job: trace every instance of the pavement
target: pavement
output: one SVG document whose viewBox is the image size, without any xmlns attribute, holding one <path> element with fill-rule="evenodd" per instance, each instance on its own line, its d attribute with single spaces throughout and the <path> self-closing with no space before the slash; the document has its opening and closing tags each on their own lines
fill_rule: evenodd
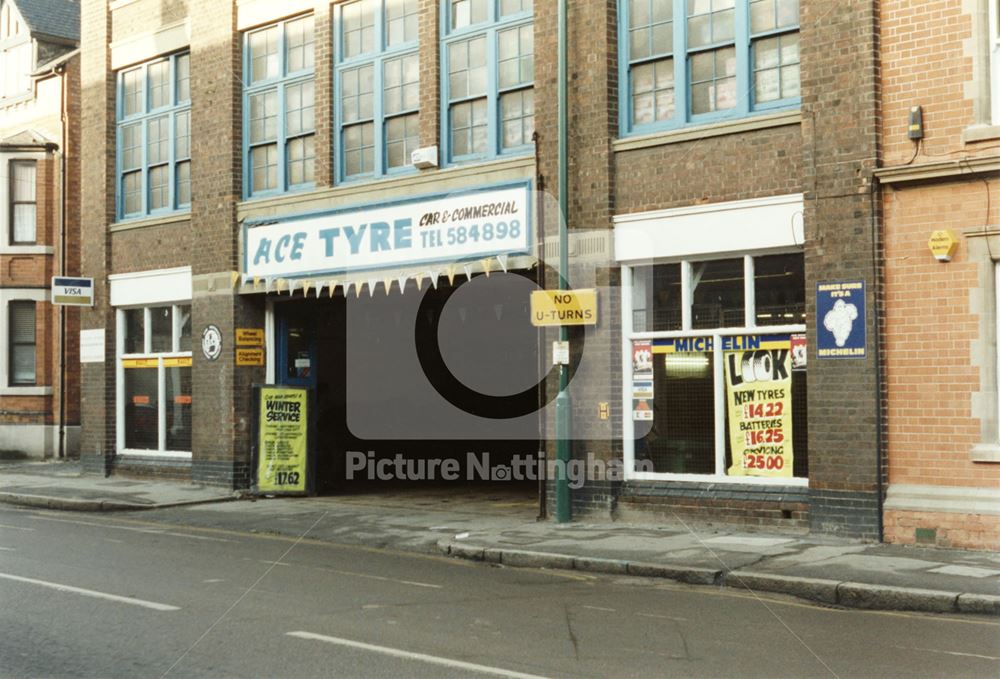
<svg viewBox="0 0 1000 679">
<path fill-rule="evenodd" d="M 329 497 L 250 499 L 218 488 L 129 478 L 83 475 L 77 463 L 71 462 L 0 463 L 0 502 L 43 508 L 90 512 L 116 510 L 123 520 L 136 519 L 224 530 L 427 553 L 435 552 L 501 567 L 543 568 L 671 580 L 696 585 L 786 594 L 823 605 L 850 608 L 972 614 L 1000 617 L 1000 552 L 865 543 L 821 536 L 753 532 L 733 526 L 691 526 L 677 515 L 673 524 L 644 525 L 618 522 L 576 521 L 566 524 L 536 521 L 532 489 L 464 488 L 383 489 Z"/>
</svg>

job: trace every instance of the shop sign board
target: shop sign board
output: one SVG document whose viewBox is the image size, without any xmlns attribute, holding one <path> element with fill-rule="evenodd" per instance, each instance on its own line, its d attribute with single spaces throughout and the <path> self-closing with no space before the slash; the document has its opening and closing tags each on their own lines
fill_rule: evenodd
<svg viewBox="0 0 1000 679">
<path fill-rule="evenodd" d="M 247 224 L 244 228 L 244 273 L 250 277 L 270 278 L 315 275 L 474 259 L 529 251 L 532 241 L 532 227 L 529 182 L 384 202 L 330 212 L 306 214 L 273 223 Z"/>
<path fill-rule="evenodd" d="M 733 463 L 728 472 L 729 476 L 793 477 L 792 401 L 791 392 L 792 348 L 790 338 L 786 336 L 783 347 L 724 352 L 724 366 L 729 433 Z"/>
<path fill-rule="evenodd" d="M 80 363 L 105 363 L 105 328 L 96 328 L 98 329 L 80 330 Z"/>
<path fill-rule="evenodd" d="M 263 366 L 265 363 L 265 353 L 263 348 L 255 347 L 236 347 L 236 366 Z"/>
<path fill-rule="evenodd" d="M 816 312 L 817 322 L 817 357 L 821 359 L 848 358 L 866 358 L 866 301 L 864 280 L 828 282 L 817 282 Z"/>
<path fill-rule="evenodd" d="M 255 488 L 259 494 L 308 494 L 312 489 L 309 421 L 310 394 L 307 388 L 268 385 L 254 387 L 256 409 L 254 447 Z"/>
<path fill-rule="evenodd" d="M 549 290 L 533 291 L 530 296 L 531 322 L 535 327 L 596 325 L 598 320 L 597 307 L 597 289 L 580 289 L 578 290 Z"/>
<path fill-rule="evenodd" d="M 235 345 L 240 346 L 259 347 L 264 346 L 264 330 L 261 328 L 237 328 L 235 332 Z"/>
<path fill-rule="evenodd" d="M 51 300 L 53 305 L 78 306 L 85 306 L 92 307 L 94 303 L 94 278 L 83 278 L 51 277 Z"/>
</svg>

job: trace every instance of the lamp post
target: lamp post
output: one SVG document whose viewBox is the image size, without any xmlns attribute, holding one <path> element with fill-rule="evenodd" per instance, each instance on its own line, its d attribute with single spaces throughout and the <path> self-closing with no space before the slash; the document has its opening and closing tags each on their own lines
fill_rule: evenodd
<svg viewBox="0 0 1000 679">
<path fill-rule="evenodd" d="M 567 79 L 567 0 L 559 0 L 558 13 L 558 194 L 560 210 L 559 229 L 559 273 L 558 290 L 566 290 L 568 274 L 568 173 L 567 130 L 568 124 Z M 571 503 L 568 475 L 568 468 L 571 455 L 570 437 L 571 433 L 571 400 L 567 390 L 569 365 L 561 364 L 559 374 L 559 391 L 556 401 L 556 520 L 560 524 L 571 520 Z M 568 330 L 566 326 L 560 326 L 560 341 L 568 342 Z"/>
</svg>

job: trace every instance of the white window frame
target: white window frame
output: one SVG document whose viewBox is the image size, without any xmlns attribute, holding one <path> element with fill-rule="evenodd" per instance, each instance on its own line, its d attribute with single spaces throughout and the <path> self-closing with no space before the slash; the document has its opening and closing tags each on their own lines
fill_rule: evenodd
<svg viewBox="0 0 1000 679">
<path fill-rule="evenodd" d="M 744 286 L 745 326 L 741 327 L 698 330 L 692 329 L 691 305 L 693 294 L 693 265 L 720 259 L 733 259 L 732 255 L 713 254 L 701 257 L 668 258 L 622 264 L 621 306 L 622 312 L 622 427 L 623 458 L 626 480 L 657 481 L 663 480 L 736 484 L 808 487 L 808 478 L 792 477 L 727 476 L 726 471 L 725 444 L 727 433 L 725 427 L 726 399 L 722 337 L 758 334 L 806 333 L 806 324 L 772 325 L 757 326 L 755 322 L 755 290 L 754 257 L 776 254 L 793 254 L 802 252 L 802 247 L 786 247 L 747 252 L 742 255 L 744 263 Z M 715 472 L 711 474 L 692 474 L 661 472 L 639 472 L 635 470 L 635 452 L 634 423 L 632 419 L 632 396 L 633 390 L 632 341 L 692 337 L 713 337 L 714 403 L 714 418 Z M 680 262 L 681 269 L 682 329 L 678 331 L 635 332 L 633 326 L 633 277 L 635 268 L 656 264 Z"/>
<path fill-rule="evenodd" d="M 51 385 L 38 384 L 32 385 L 10 385 L 9 365 L 10 361 L 9 350 L 9 306 L 10 302 L 27 301 L 32 301 L 36 303 L 36 342 L 38 320 L 42 310 L 38 307 L 39 303 L 49 301 L 50 293 L 48 289 L 30 288 L 32 289 L 2 288 L 0 292 L 0 334 L 4 339 L 2 353 L 0 357 L 0 396 L 45 396 L 53 394 L 53 389 Z M 36 343 L 36 380 L 40 375 Z"/>
<path fill-rule="evenodd" d="M 11 163 L 15 161 L 35 161 L 37 168 L 41 169 L 43 160 L 56 157 L 43 151 L 36 152 L 0 153 L 0 219 L 0 254 L 32 255 L 37 254 L 54 254 L 54 249 L 51 244 L 47 244 L 39 237 L 40 227 L 37 216 L 41 213 L 42 199 L 38 192 L 37 179 L 36 174 L 36 242 L 32 244 L 14 244 L 11 239 L 12 227 L 11 220 L 10 171 Z M 54 166 L 55 175 L 59 174 L 59 166 Z M 61 209 L 60 205 L 55 209 Z"/>
<path fill-rule="evenodd" d="M 993 387 L 996 400 L 996 409 L 997 425 L 994 440 L 995 445 L 1000 445 L 1000 261 L 994 261 L 994 324 L 996 333 L 995 336 L 994 358 L 995 362 L 994 367 L 994 383 Z"/>
<path fill-rule="evenodd" d="M 178 268 L 109 275 L 110 301 L 116 312 L 115 355 L 116 395 L 116 453 L 125 456 L 155 458 L 192 458 L 192 451 L 166 451 L 166 411 L 165 396 L 166 388 L 164 358 L 193 358 L 193 351 L 178 351 L 181 326 L 178 307 L 193 304 L 192 272 L 190 266 Z M 164 406 L 158 410 L 158 446 L 156 450 L 125 448 L 125 374 L 124 361 L 132 358 L 157 358 L 158 404 Z M 151 337 L 150 308 L 172 306 L 172 352 L 151 353 Z M 144 308 L 144 354 L 125 354 L 125 310 Z M 192 346 L 194 342 L 194 329 L 192 325 Z"/>
<path fill-rule="evenodd" d="M 989 0 L 989 34 L 988 47 L 990 54 L 990 83 L 991 115 L 992 125 L 1000 125 L 1000 0 Z"/>
</svg>

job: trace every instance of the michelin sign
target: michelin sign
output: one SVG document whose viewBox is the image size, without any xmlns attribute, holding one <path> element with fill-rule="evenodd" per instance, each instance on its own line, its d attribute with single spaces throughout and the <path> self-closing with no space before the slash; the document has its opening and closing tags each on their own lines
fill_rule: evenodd
<svg viewBox="0 0 1000 679">
<path fill-rule="evenodd" d="M 866 319 L 865 282 L 861 280 L 836 282 L 821 282 L 817 284 L 817 357 L 822 359 L 831 358 L 864 358 L 866 354 Z"/>
<path fill-rule="evenodd" d="M 244 273 L 251 278 L 293 277 L 335 272 L 347 272 L 480 258 L 490 256 L 528 252 L 532 235 L 528 183 L 520 183 L 491 189 L 431 196 L 318 214 L 303 215 L 276 223 L 247 224 L 244 237 Z"/>
</svg>

